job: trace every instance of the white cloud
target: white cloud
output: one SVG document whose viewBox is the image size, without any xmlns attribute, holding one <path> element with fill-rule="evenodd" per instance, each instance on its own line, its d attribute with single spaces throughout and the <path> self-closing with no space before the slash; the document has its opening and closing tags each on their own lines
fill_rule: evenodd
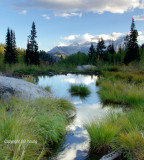
<svg viewBox="0 0 144 160">
<path fill-rule="evenodd" d="M 103 38 L 105 40 L 115 40 L 120 37 L 123 36 L 127 35 L 129 33 L 121 33 L 113 32 L 113 33 L 109 35 L 110 34 L 108 34 L 92 35 L 87 33 L 82 35 L 70 35 L 66 37 L 62 37 L 60 38 L 66 41 L 66 43 L 80 43 L 78 44 L 84 43 L 88 41 L 89 42 L 96 42 L 101 38 Z"/>
<path fill-rule="evenodd" d="M 69 41 L 74 40 L 76 39 L 76 38 L 80 36 L 81 35 L 70 35 L 67 37 L 61 37 L 61 39 L 67 40 L 71 40 Z"/>
<path fill-rule="evenodd" d="M 70 45 L 68 43 L 60 42 L 59 41 L 58 45 L 55 45 L 61 47 Z"/>
<path fill-rule="evenodd" d="M 61 37 L 61 39 L 68 41 L 71 43 L 83 43 L 87 41 L 91 41 L 92 39 L 93 37 L 94 39 L 94 36 L 87 33 L 86 34 L 80 35 L 72 35 L 65 37 Z"/>
<path fill-rule="evenodd" d="M 19 14 L 26 15 L 27 14 L 27 10 L 23 10 L 19 12 Z"/>
<path fill-rule="evenodd" d="M 114 40 L 114 41 L 118 38 L 122 36 L 126 35 L 129 33 L 125 33 L 113 32 L 113 33 L 109 35 L 110 34 L 104 34 L 96 35 L 93 39 L 93 41 L 97 41 L 98 39 L 103 38 L 105 40 Z"/>
<path fill-rule="evenodd" d="M 106 34 L 92 35 L 87 33 L 82 35 L 70 35 L 66 37 L 61 37 L 62 40 L 64 40 L 64 42 L 59 42 L 59 44 L 55 46 L 67 46 L 72 44 L 74 45 L 75 43 L 82 44 L 86 42 L 95 42 L 97 43 L 100 38 L 103 38 L 105 40 L 113 40 L 113 41 L 117 40 L 117 39 L 125 36 L 129 34 L 129 32 L 122 33 L 116 32 L 111 33 L 113 34 Z M 144 32 L 140 31 L 138 31 L 138 41 L 141 42 L 139 41 L 144 41 L 144 36 L 143 34 Z"/>
<path fill-rule="evenodd" d="M 143 15 L 139 15 L 135 16 L 134 17 L 135 20 L 144 21 L 144 13 Z"/>
<path fill-rule="evenodd" d="M 52 18 L 46 14 L 44 14 L 41 16 L 48 20 L 50 20 Z"/>
<path fill-rule="evenodd" d="M 72 13 L 64 12 L 58 12 L 54 14 L 56 15 L 54 16 L 67 18 L 74 16 L 82 17 L 82 13 L 70 12 Z"/>
<path fill-rule="evenodd" d="M 140 8 L 143 9 L 144 9 L 144 0 L 141 0 Z"/>
<path fill-rule="evenodd" d="M 142 35 L 141 34 L 138 38 L 138 41 L 144 41 L 144 36 Z"/>
<path fill-rule="evenodd" d="M 92 12 L 102 13 L 106 11 L 114 13 L 123 13 L 129 10 L 132 10 L 136 8 L 144 8 L 144 0 L 24 0 L 26 1 L 18 2 L 17 0 L 13 0 L 15 1 L 15 6 L 20 7 L 26 7 L 37 8 L 41 8 L 49 10 L 62 11 L 66 11 L 72 12 L 79 11 L 94 11 Z"/>
</svg>

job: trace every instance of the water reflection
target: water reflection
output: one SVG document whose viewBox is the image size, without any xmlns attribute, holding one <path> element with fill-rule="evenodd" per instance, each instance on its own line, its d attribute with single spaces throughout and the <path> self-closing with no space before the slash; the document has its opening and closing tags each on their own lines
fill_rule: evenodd
<svg viewBox="0 0 144 160">
<path fill-rule="evenodd" d="M 111 108 L 109 107 L 104 107 L 103 109 L 98 93 L 97 95 L 97 91 L 100 89 L 94 84 L 96 84 L 97 76 L 83 75 L 76 75 L 68 74 L 67 76 L 65 75 L 58 75 L 51 77 L 45 76 L 44 78 L 43 76 L 39 77 L 38 85 L 45 87 L 48 86 L 46 85 L 51 86 L 51 89 L 54 97 L 63 98 L 65 98 L 73 102 L 76 107 L 77 113 L 76 117 L 72 124 L 67 127 L 67 134 L 65 137 L 63 145 L 59 148 L 59 150 L 58 154 L 54 157 L 50 158 L 52 160 L 83 160 L 88 159 L 89 155 L 88 156 L 89 150 L 89 144 L 90 140 L 87 132 L 84 126 L 84 124 L 91 120 L 95 119 L 99 119 L 106 115 Z M 69 90 L 71 84 L 83 84 L 87 85 L 87 86 L 91 92 L 89 96 L 84 99 L 83 99 L 79 97 L 71 96 L 71 95 L 68 90 Z M 112 109 L 116 111 L 122 110 L 120 109 Z M 97 160 L 96 156 L 94 159 Z"/>
</svg>

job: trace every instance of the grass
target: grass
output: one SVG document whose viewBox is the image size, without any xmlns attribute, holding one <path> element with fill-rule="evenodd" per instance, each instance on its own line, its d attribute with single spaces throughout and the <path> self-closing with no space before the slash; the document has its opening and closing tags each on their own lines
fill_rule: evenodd
<svg viewBox="0 0 144 160">
<path fill-rule="evenodd" d="M 93 152 L 105 154 L 106 153 L 111 149 L 111 144 L 113 143 L 114 139 L 117 134 L 119 130 L 119 128 L 115 125 L 111 124 L 110 122 L 105 120 L 101 121 L 93 121 L 86 125 L 86 128 L 90 136 L 91 142 L 91 149 Z"/>
<path fill-rule="evenodd" d="M 99 84 L 101 88 L 99 92 L 101 98 L 104 103 L 108 103 L 123 104 L 128 105 L 134 108 L 136 107 L 140 107 L 144 105 L 144 93 L 143 95 L 144 87 L 144 76 L 140 75 L 128 74 L 120 73 L 114 74 L 116 73 L 106 73 L 108 72 L 104 73 L 104 77 L 100 78 L 100 79 L 97 83 L 98 86 Z M 131 76 L 131 81 L 130 79 Z M 123 77 L 125 78 L 122 78 Z"/>
<path fill-rule="evenodd" d="M 71 65 L 70 63 L 70 65 L 62 64 L 55 63 L 54 65 L 47 65 L 49 66 L 43 65 L 42 66 L 30 65 L 28 66 L 25 64 L 18 63 L 16 64 L 11 65 L 5 64 L 1 67 L 0 65 L 0 71 L 8 73 L 15 73 L 30 74 L 46 74 L 50 72 L 52 72 L 56 74 L 60 73 L 58 72 L 73 71 L 77 71 L 76 68 L 76 66 L 75 65 Z"/>
<path fill-rule="evenodd" d="M 49 92 L 51 92 L 51 90 L 50 86 L 46 86 L 44 89 Z"/>
<path fill-rule="evenodd" d="M 73 95 L 78 95 L 82 97 L 84 97 L 90 94 L 90 92 L 87 86 L 86 86 L 82 84 L 78 85 L 71 85 L 70 90 L 69 88 L 69 92 Z"/>
<path fill-rule="evenodd" d="M 130 160 L 143 160 L 144 158 L 144 117 L 144 74 L 142 70 L 132 70 L 132 68 L 124 67 L 119 70 L 115 71 L 110 70 L 104 71 L 102 75 L 97 82 L 97 84 L 100 88 L 99 93 L 100 97 L 104 103 L 116 104 L 120 104 L 129 106 L 129 109 L 122 114 L 118 113 L 109 114 L 104 118 L 100 120 L 95 120 L 86 124 L 86 127 L 91 139 L 91 150 L 94 152 L 107 153 L 114 150 L 121 149 L 123 153 L 121 159 L 124 158 Z"/>
<path fill-rule="evenodd" d="M 34 79 L 34 77 L 32 76 L 26 76 L 28 77 L 23 77 L 22 79 L 28 82 L 33 83 L 35 84 Z"/>
<path fill-rule="evenodd" d="M 0 122 L 1 120 L 0 129 L 0 155 L 1 159 L 14 159 L 18 160 L 31 159 L 31 160 L 40 159 L 46 154 L 50 154 L 52 146 L 58 144 L 62 139 L 66 132 L 65 128 L 69 121 L 68 116 L 72 111 L 75 111 L 75 109 L 71 103 L 63 99 L 43 98 L 38 99 L 33 102 L 24 102 L 18 99 L 12 98 L 9 102 L 8 106 L 3 102 L 1 102 L 0 107 Z M 16 143 L 16 140 L 24 140 L 28 143 Z M 11 140 L 14 143 L 7 143 Z"/>
<path fill-rule="evenodd" d="M 86 128 L 90 136 L 91 142 L 91 149 L 93 152 L 100 153 L 104 154 L 114 150 L 120 149 L 123 151 L 125 158 L 133 160 L 136 159 L 143 160 L 144 156 L 144 136 L 143 138 L 144 130 L 144 125 L 143 127 L 144 122 L 143 115 L 144 117 L 144 112 L 143 112 L 135 110 L 131 112 L 126 112 L 125 114 L 115 113 L 111 113 L 109 114 L 104 118 L 98 121 L 94 121 L 87 124 L 86 123 Z"/>
</svg>

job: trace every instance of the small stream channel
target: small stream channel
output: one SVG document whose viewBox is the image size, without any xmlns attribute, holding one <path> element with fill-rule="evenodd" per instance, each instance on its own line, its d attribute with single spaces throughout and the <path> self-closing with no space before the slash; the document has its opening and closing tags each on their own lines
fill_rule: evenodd
<svg viewBox="0 0 144 160">
<path fill-rule="evenodd" d="M 67 133 L 65 137 L 63 142 L 57 150 L 57 152 L 54 156 L 49 159 L 51 160 L 98 160 L 101 158 L 97 156 L 89 154 L 90 145 L 90 141 L 89 136 L 84 126 L 84 124 L 94 119 L 99 119 L 105 116 L 112 108 L 107 106 L 108 107 L 103 107 L 101 101 L 97 92 L 100 89 L 96 86 L 96 82 L 98 78 L 98 77 L 94 75 L 93 76 L 89 75 L 78 75 L 70 74 L 66 75 L 56 75 L 51 77 L 47 76 L 40 76 L 39 75 L 37 84 L 44 87 L 49 86 L 50 86 L 53 97 L 69 99 L 75 106 L 76 108 L 76 116 L 74 120 L 67 128 Z M 84 84 L 88 87 L 91 92 L 89 96 L 85 98 L 81 98 L 78 96 L 73 96 L 69 93 L 69 89 L 71 84 Z M 122 110 L 120 109 L 113 109 L 115 112 Z"/>
</svg>

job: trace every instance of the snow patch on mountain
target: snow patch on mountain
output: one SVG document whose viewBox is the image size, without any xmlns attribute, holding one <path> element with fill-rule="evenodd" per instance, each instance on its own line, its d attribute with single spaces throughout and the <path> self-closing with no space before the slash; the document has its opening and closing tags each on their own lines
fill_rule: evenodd
<svg viewBox="0 0 144 160">
<path fill-rule="evenodd" d="M 91 45 L 91 42 L 85 42 L 83 43 L 73 43 L 67 46 L 57 46 L 53 48 L 53 49 L 48 52 L 48 54 L 54 55 L 57 54 L 62 54 L 69 55 L 74 54 L 80 51 L 81 52 L 88 54 L 89 49 Z M 121 46 L 123 49 L 125 46 L 125 37 L 120 37 L 114 41 L 113 42 L 115 50 L 119 50 L 117 49 Z M 105 45 L 106 47 L 111 44 L 112 44 L 112 40 L 105 40 Z M 96 48 L 97 44 L 96 42 L 93 42 L 94 47 Z"/>
</svg>

